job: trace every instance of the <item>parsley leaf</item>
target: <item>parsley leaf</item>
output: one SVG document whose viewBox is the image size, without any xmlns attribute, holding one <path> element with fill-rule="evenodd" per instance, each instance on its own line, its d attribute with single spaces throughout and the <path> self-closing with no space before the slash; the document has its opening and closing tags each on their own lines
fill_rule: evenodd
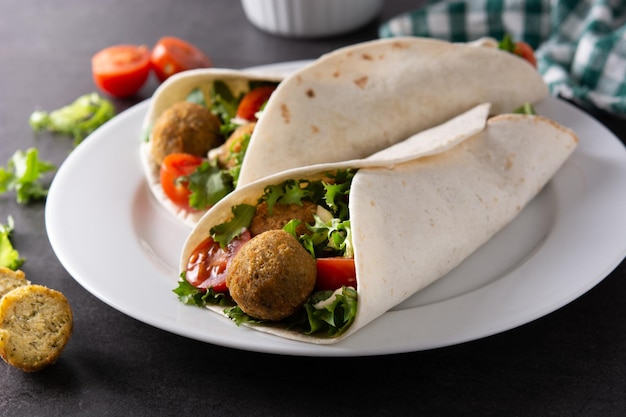
<svg viewBox="0 0 626 417">
<path fill-rule="evenodd" d="M 216 160 L 205 161 L 190 175 L 178 177 L 177 181 L 183 181 L 188 183 L 188 187 L 191 192 L 189 199 L 189 205 L 193 208 L 202 210 L 214 205 L 234 189 L 232 178 L 228 173 L 219 168 Z"/>
<path fill-rule="evenodd" d="M 23 264 L 24 260 L 13 246 L 10 239 L 10 236 L 14 227 L 13 217 L 9 216 L 6 225 L 0 223 L 0 267 L 10 268 L 8 269 L 16 270 Z"/>
<path fill-rule="evenodd" d="M 9 160 L 6 167 L 0 167 L 0 194 L 9 191 L 14 190 L 16 194 L 17 202 L 21 204 L 26 204 L 31 201 L 46 198 L 48 190 L 38 182 L 44 173 L 54 170 L 56 167 L 49 162 L 40 160 L 37 148 L 30 148 L 25 151 L 17 150 Z"/>
</svg>

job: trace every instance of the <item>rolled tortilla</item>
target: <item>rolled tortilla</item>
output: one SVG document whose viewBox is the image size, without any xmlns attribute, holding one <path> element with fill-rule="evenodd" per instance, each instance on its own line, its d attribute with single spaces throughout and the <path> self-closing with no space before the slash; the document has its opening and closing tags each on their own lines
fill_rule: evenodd
<svg viewBox="0 0 626 417">
<path fill-rule="evenodd" d="M 508 112 L 527 102 L 534 103 L 548 95 L 547 87 L 536 70 L 524 60 L 512 54 L 478 44 L 458 44 L 424 38 L 409 37 L 376 40 L 342 48 L 323 56 L 309 65 L 286 76 L 272 96 L 253 132 L 240 173 L 238 187 L 284 170 L 303 166 L 364 158 L 403 140 L 414 134 L 442 123 L 484 102 L 492 103 L 492 114 Z M 214 80 L 257 79 L 281 80 L 283 74 L 263 74 L 229 70 L 201 69 L 179 74 L 167 80 L 155 94 L 144 123 L 144 129 L 148 129 L 160 113 L 177 101 L 182 101 L 192 89 L 202 85 L 208 89 Z M 157 166 L 151 160 L 148 142 L 142 146 L 142 158 L 150 187 L 159 202 L 190 226 L 194 225 L 204 212 L 193 213 L 182 210 L 167 199 L 160 186 Z"/>
<path fill-rule="evenodd" d="M 252 71 L 244 71 L 215 68 L 208 69 L 195 69 L 176 74 L 165 81 L 155 92 L 142 125 L 143 132 L 148 132 L 147 139 L 140 145 L 140 153 L 142 164 L 150 190 L 160 204 L 191 228 L 206 211 L 187 211 L 173 203 L 165 194 L 160 183 L 160 166 L 155 161 L 151 153 L 151 142 L 149 133 L 154 123 L 163 112 L 175 103 L 186 100 L 187 96 L 196 89 L 200 89 L 205 97 L 209 97 L 210 91 L 215 81 L 224 81 L 235 95 L 248 91 L 250 81 L 265 81 L 280 82 L 284 74 L 276 73 L 260 73 Z"/>
<path fill-rule="evenodd" d="M 352 182 L 349 202 L 357 280 L 358 307 L 355 321 L 345 333 L 334 339 L 302 334 L 275 326 L 250 325 L 255 329 L 290 339 L 319 344 L 336 343 L 357 331 L 418 291 L 445 275 L 516 217 L 547 183 L 577 147 L 578 139 L 573 132 L 544 117 L 512 114 L 493 117 L 485 123 L 487 112 L 482 105 L 446 123 L 414 136 L 407 142 L 380 152 L 366 159 L 294 169 L 259 180 L 236 190 L 211 209 L 200 221 L 188 237 L 181 253 L 181 270 L 185 269 L 188 257 L 214 226 L 231 219 L 231 207 L 242 203 L 255 204 L 267 186 L 291 179 L 320 179 L 325 173 L 348 168 L 359 169 Z M 465 121 L 473 134 L 464 134 Z M 209 307 L 214 311 L 223 313 L 223 307 Z M 424 148 L 424 138 L 430 140 L 431 146 Z"/>
<path fill-rule="evenodd" d="M 376 40 L 342 48 L 321 57 L 309 65 L 285 78 L 269 102 L 252 138 L 239 176 L 239 186 L 278 172 L 303 165 L 302 154 L 307 154 L 307 164 L 327 163 L 366 157 L 423 130 L 440 124 L 482 103 L 491 102 L 493 114 L 510 112 L 526 102 L 535 103 L 549 95 L 547 87 L 534 67 L 516 55 L 480 43 L 473 44 L 453 43 L 427 38 L 408 37 Z"/>
</svg>

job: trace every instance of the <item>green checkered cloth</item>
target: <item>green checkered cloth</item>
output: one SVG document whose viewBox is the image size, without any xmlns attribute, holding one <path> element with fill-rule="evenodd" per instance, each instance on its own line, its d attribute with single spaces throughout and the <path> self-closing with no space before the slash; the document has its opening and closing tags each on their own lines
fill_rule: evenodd
<svg viewBox="0 0 626 417">
<path fill-rule="evenodd" d="M 438 38 L 454 42 L 466 42 L 487 36 L 501 40 L 505 34 L 509 34 L 516 40 L 525 41 L 535 48 L 539 71 L 553 95 L 565 98 L 585 107 L 600 109 L 621 117 L 626 117 L 626 0 L 449 0 L 445 1 L 431 1 L 422 8 L 402 14 L 382 24 L 379 29 L 379 37 L 408 36 L 418 36 Z"/>
</svg>

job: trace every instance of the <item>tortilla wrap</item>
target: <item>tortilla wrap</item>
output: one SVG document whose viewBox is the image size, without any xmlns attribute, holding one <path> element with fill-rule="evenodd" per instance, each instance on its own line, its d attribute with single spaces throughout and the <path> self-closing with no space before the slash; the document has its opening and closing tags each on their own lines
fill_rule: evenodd
<svg viewBox="0 0 626 417">
<path fill-rule="evenodd" d="M 142 126 L 142 131 L 150 132 L 152 126 L 161 114 L 175 103 L 186 100 L 187 96 L 196 89 L 200 89 L 207 98 L 215 81 L 224 81 L 235 95 L 248 91 L 248 81 L 265 81 L 280 82 L 283 78 L 283 74 L 277 73 L 260 73 L 252 71 L 244 71 L 215 68 L 209 69 L 195 69 L 173 75 L 157 88 L 154 94 Z M 206 211 L 191 212 L 183 209 L 172 202 L 165 194 L 160 183 L 160 166 L 155 162 L 150 150 L 151 142 L 148 134 L 148 140 L 141 143 L 140 154 L 143 168 L 151 191 L 157 200 L 168 210 L 191 228 Z"/>
<path fill-rule="evenodd" d="M 336 338 L 326 338 L 301 334 L 274 326 L 250 325 L 255 329 L 290 339 L 319 344 L 335 343 L 349 336 L 410 296 L 445 275 L 516 217 L 547 183 L 576 148 L 578 140 L 573 132 L 544 117 L 514 114 L 496 116 L 486 121 L 489 108 L 482 105 L 438 127 L 420 133 L 402 143 L 364 159 L 332 164 L 323 164 L 286 171 L 252 183 L 236 190 L 208 211 L 188 236 L 182 251 L 180 269 L 184 271 L 188 257 L 214 226 L 232 218 L 231 207 L 242 203 L 255 204 L 267 185 L 283 183 L 287 179 L 319 179 L 327 172 L 348 168 L 359 168 L 352 182 L 349 205 L 357 280 L 358 307 L 355 321 L 344 334 Z M 224 307 L 208 307 L 222 315 Z"/>
<path fill-rule="evenodd" d="M 365 157 L 401 141 L 414 134 L 447 121 L 481 103 L 491 102 L 493 115 L 510 112 L 527 102 L 536 103 L 548 95 L 547 87 L 534 67 L 520 57 L 493 47 L 488 43 L 464 44 L 426 38 L 407 37 L 376 40 L 342 48 L 327 54 L 285 78 L 267 105 L 251 141 L 239 176 L 239 186 L 281 171 L 303 165 L 302 154 L 307 154 L 307 164 L 327 163 Z"/>
<path fill-rule="evenodd" d="M 534 103 L 547 96 L 548 89 L 535 68 L 519 57 L 492 47 L 490 43 L 459 44 L 431 39 L 410 37 L 376 40 L 342 48 L 328 54 L 286 77 L 280 84 L 267 104 L 252 135 L 240 173 L 238 187 L 281 171 L 302 166 L 364 158 L 403 140 L 414 134 L 442 123 L 481 103 L 491 102 L 493 114 L 508 112 L 527 102 Z M 179 74 L 167 80 L 156 92 L 144 123 L 147 130 L 160 114 L 175 102 L 184 100 L 190 91 L 199 86 L 208 89 L 214 80 L 240 78 L 268 79 L 267 75 L 242 71 L 202 69 Z M 151 190 L 163 205 L 190 226 L 194 225 L 204 212 L 190 213 L 173 204 L 164 194 L 160 186 L 157 166 L 151 160 L 148 141 L 142 147 L 142 157 Z M 281 74 L 272 74 L 274 80 L 280 80 Z"/>
</svg>

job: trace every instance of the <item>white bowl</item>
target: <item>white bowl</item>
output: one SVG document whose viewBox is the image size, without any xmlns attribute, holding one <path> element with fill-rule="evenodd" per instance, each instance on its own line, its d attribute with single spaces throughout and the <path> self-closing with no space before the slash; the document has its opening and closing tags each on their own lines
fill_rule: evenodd
<svg viewBox="0 0 626 417">
<path fill-rule="evenodd" d="M 245 14 L 251 23 L 260 29 L 273 34 L 296 37 L 320 37 L 343 34 L 356 29 L 366 24 L 379 14 L 384 0 L 241 0 Z"/>
</svg>

